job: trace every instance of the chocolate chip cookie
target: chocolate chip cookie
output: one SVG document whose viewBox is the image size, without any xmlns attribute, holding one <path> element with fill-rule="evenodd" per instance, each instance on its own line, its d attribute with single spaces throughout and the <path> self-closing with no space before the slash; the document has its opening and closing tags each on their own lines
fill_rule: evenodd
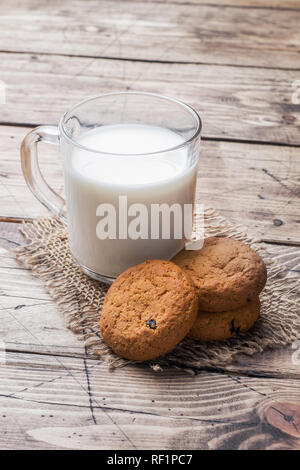
<svg viewBox="0 0 300 470">
<path fill-rule="evenodd" d="M 260 302 L 258 296 L 250 301 L 244 306 L 234 310 L 214 313 L 210 312 L 199 311 L 196 321 L 188 335 L 196 340 L 209 341 L 222 340 L 230 338 L 234 336 L 238 336 L 240 332 L 245 332 L 251 328 L 259 316 L 260 308 Z"/>
<path fill-rule="evenodd" d="M 232 238 L 226 238 L 210 237 L 205 240 L 202 250 L 192 251 L 183 250 L 174 257 L 172 261 L 185 270 L 191 277 L 197 289 L 199 300 L 199 309 L 208 312 L 219 312 L 233 310 L 243 306 L 250 300 L 257 297 L 264 287 L 267 279 L 267 274 L 265 265 L 263 261 L 257 253 L 247 245 Z"/>
<path fill-rule="evenodd" d="M 140 361 L 152 359 L 165 353 L 175 347 L 187 334 L 196 320 L 198 309 L 198 299 L 196 290 L 188 274 L 175 264 L 171 262 L 162 260 L 148 260 L 138 265 L 130 268 L 116 279 L 108 291 L 104 303 L 100 320 L 100 329 L 104 342 L 112 348 L 116 354 L 129 359 Z"/>
</svg>

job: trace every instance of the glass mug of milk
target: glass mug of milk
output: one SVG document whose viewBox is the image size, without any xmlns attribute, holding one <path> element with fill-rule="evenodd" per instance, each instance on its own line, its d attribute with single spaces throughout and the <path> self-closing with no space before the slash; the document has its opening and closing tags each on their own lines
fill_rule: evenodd
<svg viewBox="0 0 300 470">
<path fill-rule="evenodd" d="M 58 126 L 40 126 L 28 134 L 23 141 L 21 149 L 22 170 L 28 186 L 40 202 L 67 224 L 70 249 L 75 260 L 89 276 L 109 283 L 126 269 L 147 259 L 170 259 L 183 248 L 186 240 L 185 235 L 175 237 L 175 216 L 170 213 L 170 236 L 163 238 L 161 230 L 153 236 L 151 225 L 151 208 L 171 207 L 175 204 L 184 207 L 194 204 L 200 141 L 201 121 L 195 110 L 177 100 L 149 93 L 135 92 L 120 92 L 107 94 L 82 101 L 63 114 Z M 60 145 L 63 164 L 66 201 L 49 187 L 39 169 L 37 147 L 39 141 Z M 144 227 L 149 228 L 146 234 L 129 236 L 127 228 L 137 214 L 137 207 L 143 206 Z"/>
</svg>

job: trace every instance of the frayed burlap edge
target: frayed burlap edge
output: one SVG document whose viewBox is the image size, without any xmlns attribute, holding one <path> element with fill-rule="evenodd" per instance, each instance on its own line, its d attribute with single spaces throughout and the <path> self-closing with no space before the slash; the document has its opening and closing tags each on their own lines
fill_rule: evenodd
<svg viewBox="0 0 300 470">
<path fill-rule="evenodd" d="M 214 235 L 232 237 L 249 244 L 262 256 L 267 266 L 268 274 L 267 285 L 261 296 L 262 305 L 261 316 L 251 331 L 226 341 L 205 343 L 186 338 L 172 351 L 149 364 L 155 370 L 160 370 L 164 367 L 177 367 L 191 372 L 203 368 L 217 368 L 233 362 L 238 354 L 252 355 L 268 348 L 286 346 L 300 337 L 300 304 L 295 297 L 300 284 L 299 278 L 290 277 L 285 266 L 276 263 L 276 261 L 268 256 L 267 246 L 241 226 L 232 224 L 212 209 L 205 209 L 204 218 L 204 229 L 205 237 Z M 108 287 L 104 284 L 89 278 L 74 261 L 69 249 L 66 228 L 56 217 L 24 222 L 21 231 L 27 241 L 26 245 L 16 250 L 16 257 L 21 264 L 30 269 L 42 280 L 48 292 L 56 302 L 66 321 L 67 326 L 79 339 L 84 341 L 87 353 L 94 357 L 106 360 L 110 368 L 120 367 L 134 362 L 117 357 L 104 343 L 99 332 L 99 320 L 102 306 Z"/>
</svg>

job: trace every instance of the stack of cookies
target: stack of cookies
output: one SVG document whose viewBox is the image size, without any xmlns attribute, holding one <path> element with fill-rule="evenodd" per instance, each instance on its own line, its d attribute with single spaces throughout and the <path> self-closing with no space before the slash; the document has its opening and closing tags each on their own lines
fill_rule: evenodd
<svg viewBox="0 0 300 470">
<path fill-rule="evenodd" d="M 248 246 L 234 239 L 211 237 L 206 239 L 202 250 L 192 251 L 182 250 L 172 261 L 156 260 L 148 260 L 127 270 L 116 279 L 108 291 L 103 307 L 100 322 L 100 328 L 104 341 L 119 355 L 129 359 L 141 361 L 152 359 L 163 354 L 172 349 L 187 335 L 197 340 L 208 341 L 227 339 L 251 328 L 258 317 L 260 309 L 259 294 L 264 287 L 267 279 L 265 264 L 258 254 Z"/>
<path fill-rule="evenodd" d="M 249 330 L 259 316 L 260 308 L 259 295 L 266 283 L 267 276 L 265 264 L 258 254 L 247 245 L 231 238 L 222 238 L 212 237 L 205 240 L 203 248 L 197 251 L 181 251 L 172 261 L 189 273 L 198 294 L 198 305 L 199 309 L 197 319 L 189 334 L 193 338 L 206 341 L 221 340 L 237 335 L 241 332 Z"/>
</svg>

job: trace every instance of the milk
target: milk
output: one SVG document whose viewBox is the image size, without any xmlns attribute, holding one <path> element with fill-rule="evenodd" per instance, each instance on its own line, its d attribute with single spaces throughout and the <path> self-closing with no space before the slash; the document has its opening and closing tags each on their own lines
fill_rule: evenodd
<svg viewBox="0 0 300 470">
<path fill-rule="evenodd" d="M 103 126 L 86 132 L 77 139 L 78 146 L 63 144 L 64 166 L 70 249 L 74 257 L 82 266 L 95 273 L 108 277 L 115 277 L 129 267 L 148 259 L 171 259 L 184 245 L 184 239 L 155 240 L 151 239 L 99 239 L 96 233 L 96 228 L 99 221 L 97 210 L 99 204 L 111 204 L 116 208 L 117 221 L 119 214 L 119 196 L 127 196 L 127 207 L 134 203 L 143 203 L 151 214 L 151 204 L 174 203 L 189 204 L 193 202 L 196 178 L 196 165 L 188 166 L 187 161 L 188 156 L 186 148 L 180 148 L 171 152 L 158 152 L 183 144 L 183 139 L 179 134 L 161 127 L 137 124 L 120 124 Z M 144 153 L 154 153 L 154 155 L 137 155 Z M 86 149 L 91 149 L 102 153 L 92 152 Z"/>
</svg>

